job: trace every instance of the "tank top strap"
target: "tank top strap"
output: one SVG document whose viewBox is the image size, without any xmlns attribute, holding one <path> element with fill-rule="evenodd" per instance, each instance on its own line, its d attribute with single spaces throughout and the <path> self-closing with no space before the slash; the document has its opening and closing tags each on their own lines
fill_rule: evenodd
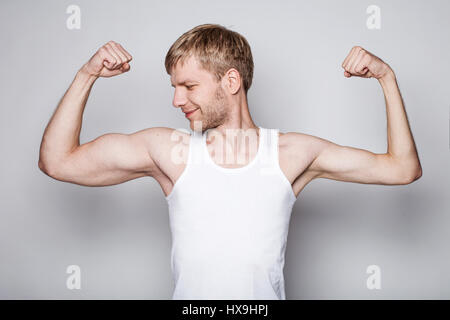
<svg viewBox="0 0 450 320">
<path fill-rule="evenodd" d="M 263 144 L 262 152 L 263 150 L 260 167 L 261 174 L 274 174 L 277 172 L 278 150 L 277 148 L 278 144 L 278 129 L 272 129 L 264 128 L 263 139 Z"/>
<path fill-rule="evenodd" d="M 273 159 L 271 159 L 274 166 L 278 166 L 279 158 L 279 129 L 271 129 L 270 139 L 271 157 Z"/>
<path fill-rule="evenodd" d="M 201 165 L 204 163 L 203 152 L 203 134 L 201 131 L 191 130 L 190 131 L 191 134 L 190 139 L 189 154 L 188 159 L 187 166 L 196 165 Z"/>
</svg>

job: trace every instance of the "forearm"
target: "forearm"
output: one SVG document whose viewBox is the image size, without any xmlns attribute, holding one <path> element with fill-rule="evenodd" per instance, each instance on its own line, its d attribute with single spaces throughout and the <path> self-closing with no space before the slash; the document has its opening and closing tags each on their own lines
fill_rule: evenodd
<svg viewBox="0 0 450 320">
<path fill-rule="evenodd" d="M 378 80 L 383 90 L 386 105 L 387 121 L 387 140 L 388 149 L 387 153 L 394 159 L 398 161 L 403 167 L 413 172 L 413 173 L 421 171 L 420 164 L 414 140 L 412 135 L 401 95 L 398 86 L 394 72 L 391 69 L 387 74 Z"/>
<path fill-rule="evenodd" d="M 70 86 L 60 101 L 44 132 L 40 148 L 40 165 L 50 166 L 58 163 L 61 159 L 75 148 L 79 146 L 79 139 L 82 123 L 83 112 L 91 89 L 95 81 L 98 77 L 93 76 L 84 71 L 84 65 L 77 73 Z"/>
</svg>

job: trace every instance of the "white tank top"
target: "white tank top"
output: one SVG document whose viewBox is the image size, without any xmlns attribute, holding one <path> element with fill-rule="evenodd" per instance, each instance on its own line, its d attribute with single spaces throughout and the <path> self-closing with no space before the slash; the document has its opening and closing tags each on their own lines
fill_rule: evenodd
<svg viewBox="0 0 450 320">
<path fill-rule="evenodd" d="M 171 192 L 166 198 L 168 203 L 170 226 L 172 237 L 171 265 L 175 287 L 172 299 L 286 299 L 283 273 L 286 244 L 291 213 L 296 197 L 289 182 L 279 166 L 278 153 L 278 129 L 260 128 L 259 145 L 256 156 L 246 166 L 238 168 L 225 168 L 215 163 L 208 152 L 206 142 L 207 130 L 203 133 L 190 130 L 190 142 L 186 167 L 176 182 Z"/>
</svg>

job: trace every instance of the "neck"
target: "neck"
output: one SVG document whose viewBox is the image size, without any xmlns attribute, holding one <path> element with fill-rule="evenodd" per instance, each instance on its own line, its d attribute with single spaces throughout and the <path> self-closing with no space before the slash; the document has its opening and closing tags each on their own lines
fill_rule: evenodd
<svg viewBox="0 0 450 320">
<path fill-rule="evenodd" d="M 245 137 L 249 136 L 251 141 L 255 141 L 256 145 L 258 145 L 258 141 L 260 130 L 258 126 L 252 120 L 248 107 L 247 99 L 243 98 L 239 103 L 234 104 L 226 121 L 220 125 L 210 130 L 210 131 L 214 131 L 214 135 L 218 134 L 222 137 L 224 142 L 227 147 L 230 147 L 235 150 L 239 150 L 243 147 L 245 147 Z M 211 143 L 210 138 L 212 132 L 208 132 L 206 138 L 208 144 Z M 250 132 L 251 130 L 255 130 L 255 136 Z M 237 143 L 233 142 L 237 137 Z M 251 138 L 256 136 L 256 140 Z"/>
<path fill-rule="evenodd" d="M 240 131 L 244 131 L 248 129 L 253 129 L 257 130 L 258 126 L 254 123 L 250 114 L 246 97 L 243 97 L 237 101 L 233 101 L 232 106 L 231 104 L 231 109 L 226 120 L 220 125 L 214 128 L 214 130 L 217 130 L 225 136 L 227 129 L 242 129 Z"/>
</svg>

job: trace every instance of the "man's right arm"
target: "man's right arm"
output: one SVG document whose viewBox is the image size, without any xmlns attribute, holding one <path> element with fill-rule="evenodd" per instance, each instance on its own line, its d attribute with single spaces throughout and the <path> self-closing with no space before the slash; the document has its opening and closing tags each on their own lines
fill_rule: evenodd
<svg viewBox="0 0 450 320">
<path fill-rule="evenodd" d="M 158 144 L 167 140 L 167 135 L 161 133 L 169 129 L 156 127 L 146 129 L 130 134 L 110 133 L 102 135 L 91 141 L 77 147 L 69 153 L 54 160 L 54 164 L 47 168 L 44 161 L 39 161 L 39 167 L 48 175 L 58 180 L 88 186 L 105 186 L 118 184 L 130 180 L 146 176 L 151 176 L 160 171 L 151 154 L 157 152 Z"/>
<path fill-rule="evenodd" d="M 167 128 L 149 128 L 130 134 L 108 133 L 80 146 L 79 139 L 84 109 L 91 89 L 96 79 L 100 77 L 111 77 L 128 71 L 130 67 L 128 63 L 132 57 L 117 43 L 111 41 L 99 49 L 92 57 L 77 73 L 71 85 L 59 103 L 44 132 L 40 147 L 39 168 L 48 175 L 58 180 L 91 186 L 102 186 L 115 184 L 154 173 L 157 167 L 151 156 L 158 146 L 167 136 Z"/>
</svg>

